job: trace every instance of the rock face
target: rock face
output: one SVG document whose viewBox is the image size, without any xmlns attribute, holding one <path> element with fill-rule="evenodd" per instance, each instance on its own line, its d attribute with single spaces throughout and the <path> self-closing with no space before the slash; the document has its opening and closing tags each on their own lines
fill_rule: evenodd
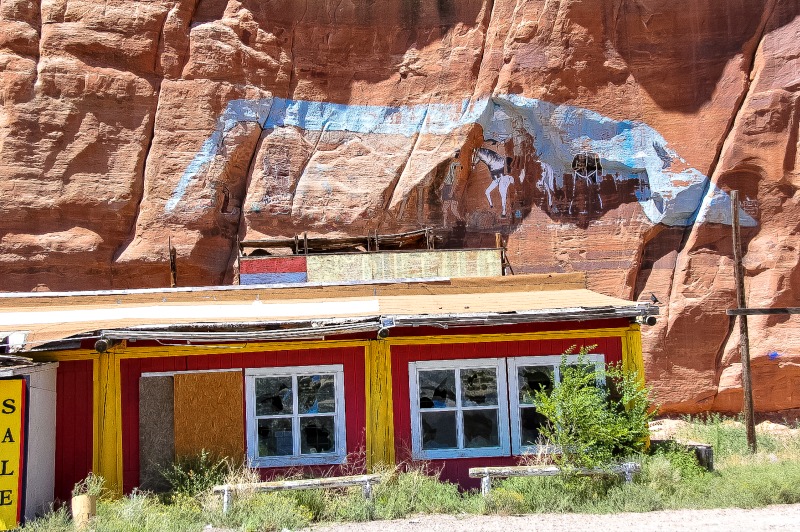
<svg viewBox="0 0 800 532">
<path fill-rule="evenodd" d="M 649 378 L 665 411 L 739 410 L 741 396 L 738 333 L 724 311 L 734 305 L 729 190 L 741 190 L 749 306 L 800 306 L 800 163 L 797 158 L 800 115 L 800 0 L 453 0 L 423 1 L 106 0 L 6 0 L 0 10 L 0 290 L 67 290 L 169 286 L 167 239 L 177 247 L 180 285 L 231 283 L 236 240 L 310 233 L 368 234 L 433 226 L 450 247 L 493 246 L 496 232 L 504 235 L 514 272 L 588 271 L 590 288 L 614 296 L 646 299 L 653 293 L 663 302 L 661 320 L 643 333 Z M 800 317 L 750 318 L 756 407 L 763 411 L 800 407 Z"/>
</svg>

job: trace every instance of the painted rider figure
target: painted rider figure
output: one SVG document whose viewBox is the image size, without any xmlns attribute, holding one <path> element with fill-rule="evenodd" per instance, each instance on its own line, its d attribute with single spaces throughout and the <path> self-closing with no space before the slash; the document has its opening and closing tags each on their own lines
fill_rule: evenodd
<svg viewBox="0 0 800 532">
<path fill-rule="evenodd" d="M 603 169 L 599 155 L 595 152 L 585 150 L 575 155 L 572 163 L 573 177 L 573 195 L 569 210 L 572 214 L 572 205 L 574 202 L 577 191 L 577 183 L 579 177 L 587 184 L 587 193 L 594 185 L 599 205 L 599 210 L 602 211 L 603 207 L 602 199 L 600 195 L 599 184 L 602 178 Z"/>
</svg>

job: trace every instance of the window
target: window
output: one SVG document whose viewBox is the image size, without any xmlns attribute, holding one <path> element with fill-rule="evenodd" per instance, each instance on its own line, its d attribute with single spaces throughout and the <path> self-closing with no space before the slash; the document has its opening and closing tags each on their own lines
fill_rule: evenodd
<svg viewBox="0 0 800 532">
<path fill-rule="evenodd" d="M 508 404 L 505 365 L 503 359 L 477 359 L 472 360 L 410 362 L 409 367 L 412 425 L 412 454 L 417 459 L 494 456 L 509 455 L 508 418 Z"/>
<path fill-rule="evenodd" d="M 278 466 L 332 464 L 344 462 L 346 452 L 343 371 L 342 365 L 317 366 L 246 369 L 247 425 L 248 456 L 252 466 Z"/>
<path fill-rule="evenodd" d="M 544 419 L 537 411 L 533 396 L 541 388 L 550 391 L 561 381 L 560 368 L 562 356 L 555 355 L 494 359 L 409 362 L 409 376 L 411 407 L 412 454 L 415 459 L 432 459 L 495 456 L 506 456 L 541 451 L 537 444 Z M 582 358 L 589 367 L 600 371 L 604 365 L 604 354 L 593 354 Z M 567 364 L 578 364 L 579 355 L 568 355 Z M 599 376 L 598 385 L 605 384 Z"/>
<path fill-rule="evenodd" d="M 508 375 L 511 412 L 512 449 L 514 454 L 539 451 L 538 441 L 541 427 L 546 420 L 536 409 L 536 405 L 532 397 L 541 387 L 550 392 L 561 380 L 560 374 L 561 356 L 514 357 L 508 359 Z M 592 370 L 598 370 L 598 386 L 606 384 L 601 379 L 599 370 L 604 368 L 604 355 L 593 354 L 582 357 Z M 574 365 L 578 362 L 579 355 L 568 355 L 567 364 Z"/>
</svg>

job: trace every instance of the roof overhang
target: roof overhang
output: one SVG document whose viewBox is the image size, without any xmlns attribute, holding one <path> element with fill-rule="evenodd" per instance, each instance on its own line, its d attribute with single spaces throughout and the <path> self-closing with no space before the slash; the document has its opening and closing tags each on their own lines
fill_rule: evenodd
<svg viewBox="0 0 800 532">
<path fill-rule="evenodd" d="M 634 302 L 586 290 L 583 276 L 574 274 L 553 274 L 488 278 L 399 281 L 353 285 L 268 288 L 241 290 L 152 291 L 120 294 L 93 293 L 36 295 L 28 298 L 18 294 L 0 309 L 0 337 L 11 331 L 28 331 L 25 350 L 75 349 L 85 339 L 174 341 L 196 343 L 318 339 L 351 334 L 375 332 L 396 327 L 434 327 L 443 328 L 510 325 L 527 323 L 602 320 L 625 318 L 643 320 L 658 313 L 658 307 L 649 302 Z M 383 338 L 389 331 L 381 331 Z"/>
</svg>

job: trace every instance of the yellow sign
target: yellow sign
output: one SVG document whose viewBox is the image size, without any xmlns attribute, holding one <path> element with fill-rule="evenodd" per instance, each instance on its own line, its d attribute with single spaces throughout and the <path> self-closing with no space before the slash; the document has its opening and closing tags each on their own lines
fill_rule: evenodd
<svg viewBox="0 0 800 532">
<path fill-rule="evenodd" d="M 0 530 L 16 529 L 21 517 L 23 488 L 22 484 L 23 474 L 23 454 L 26 383 L 23 379 L 0 380 Z"/>
</svg>

